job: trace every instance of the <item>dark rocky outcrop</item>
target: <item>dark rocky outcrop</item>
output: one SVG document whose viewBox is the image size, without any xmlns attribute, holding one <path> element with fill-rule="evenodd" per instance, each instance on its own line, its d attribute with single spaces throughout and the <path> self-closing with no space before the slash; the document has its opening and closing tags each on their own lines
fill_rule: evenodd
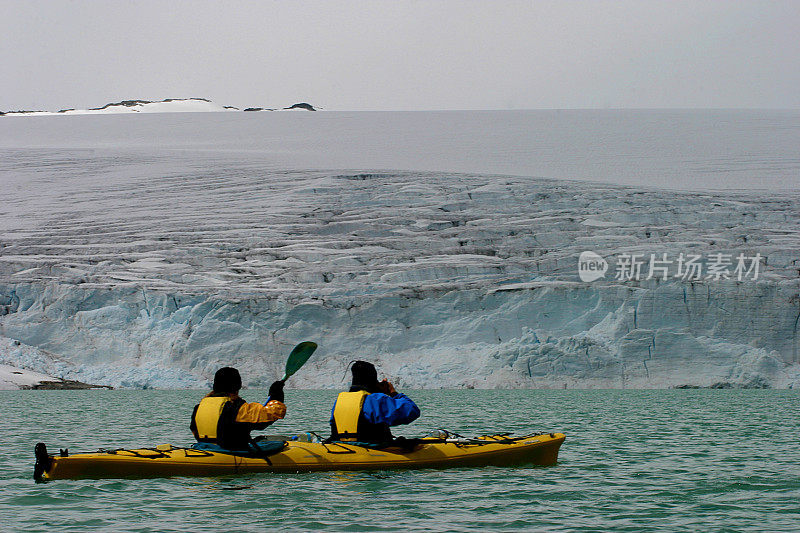
<svg viewBox="0 0 800 533">
<path fill-rule="evenodd" d="M 196 97 L 192 98 L 170 98 L 162 100 L 162 102 L 182 101 L 189 100 L 196 100 L 208 102 L 211 102 L 211 100 L 204 98 L 199 98 Z M 152 102 L 147 102 L 150 103 Z"/>
<path fill-rule="evenodd" d="M 95 108 L 90 108 L 90 110 L 103 110 L 115 106 L 133 107 L 139 105 L 150 103 L 150 101 L 140 100 L 126 100 L 114 103 L 109 103 L 101 107 Z"/>
<path fill-rule="evenodd" d="M 40 110 L 16 110 L 12 111 L 9 111 L 2 113 L 6 115 L 11 114 L 19 114 L 32 113 L 43 112 Z"/>
<path fill-rule="evenodd" d="M 249 107 L 251 108 L 246 108 L 242 111 L 247 112 L 252 112 L 263 111 L 264 109 L 265 108 L 257 107 Z"/>
<path fill-rule="evenodd" d="M 731 382 L 725 381 L 717 382 L 707 386 L 703 386 L 691 384 L 685 384 L 673 386 L 674 389 L 768 389 L 772 387 L 768 381 L 762 377 L 756 377 L 751 379 L 740 382 Z"/>
<path fill-rule="evenodd" d="M 22 390 L 76 390 L 97 389 L 99 388 L 113 390 L 113 387 L 105 385 L 94 385 L 72 380 L 60 380 L 58 381 L 43 381 L 34 385 L 21 387 Z"/>
<path fill-rule="evenodd" d="M 302 109 L 310 111 L 316 111 L 316 109 L 310 104 L 303 102 L 301 103 L 297 103 L 283 109 L 289 110 L 294 109 Z"/>
</svg>

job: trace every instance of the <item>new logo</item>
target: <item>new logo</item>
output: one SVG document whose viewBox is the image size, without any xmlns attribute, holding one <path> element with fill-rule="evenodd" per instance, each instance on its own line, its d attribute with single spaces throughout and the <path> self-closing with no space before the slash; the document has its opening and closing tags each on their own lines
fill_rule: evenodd
<svg viewBox="0 0 800 533">
<path fill-rule="evenodd" d="M 592 251 L 584 251 L 579 255 L 578 270 L 579 278 L 584 282 L 591 282 L 604 277 L 606 272 L 608 269 L 608 264 L 603 257 Z"/>
</svg>

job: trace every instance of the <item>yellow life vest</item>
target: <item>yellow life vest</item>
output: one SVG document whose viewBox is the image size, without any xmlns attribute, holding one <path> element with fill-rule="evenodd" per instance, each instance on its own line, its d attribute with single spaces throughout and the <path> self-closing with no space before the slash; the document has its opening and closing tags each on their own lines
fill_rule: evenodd
<svg viewBox="0 0 800 533">
<path fill-rule="evenodd" d="M 340 441 L 356 441 L 358 438 L 358 427 L 360 417 L 365 400 L 369 393 L 363 390 L 355 392 L 345 392 L 339 393 L 333 413 L 333 417 L 335 424 L 336 432 Z"/>
<path fill-rule="evenodd" d="M 199 404 L 195 416 L 195 423 L 199 439 L 206 440 L 216 440 L 218 437 L 218 426 L 221 415 L 226 403 L 231 401 L 231 398 L 227 396 L 214 396 L 203 398 Z"/>
</svg>

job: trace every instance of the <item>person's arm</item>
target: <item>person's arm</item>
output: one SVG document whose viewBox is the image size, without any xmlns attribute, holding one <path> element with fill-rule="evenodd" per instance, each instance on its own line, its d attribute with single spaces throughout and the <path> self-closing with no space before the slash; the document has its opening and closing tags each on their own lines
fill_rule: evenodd
<svg viewBox="0 0 800 533">
<path fill-rule="evenodd" d="M 371 423 L 380 424 L 384 423 L 393 426 L 410 423 L 417 419 L 420 415 L 420 411 L 417 405 L 409 398 L 403 394 L 395 392 L 392 396 L 382 393 L 378 393 L 370 394 L 365 400 L 363 410 L 365 418 Z"/>
<path fill-rule="evenodd" d="M 286 412 L 286 407 L 283 402 L 275 400 L 270 400 L 266 406 L 257 402 L 251 403 L 247 403 L 241 406 L 237 414 L 236 422 L 250 423 L 255 424 L 269 424 L 279 419 L 284 419 Z"/>
</svg>

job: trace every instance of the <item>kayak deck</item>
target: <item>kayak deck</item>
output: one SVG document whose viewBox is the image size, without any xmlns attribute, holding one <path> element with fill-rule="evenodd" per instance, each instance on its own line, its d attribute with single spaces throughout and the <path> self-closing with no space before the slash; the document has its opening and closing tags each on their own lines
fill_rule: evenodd
<svg viewBox="0 0 800 533">
<path fill-rule="evenodd" d="M 560 433 L 530 435 L 522 437 L 486 436 L 473 439 L 420 439 L 411 451 L 399 447 L 373 448 L 341 442 L 321 443 L 289 441 L 279 452 L 264 456 L 243 456 L 204 450 L 163 445 L 154 448 L 124 449 L 75 454 L 50 455 L 43 444 L 37 444 L 34 477 L 39 480 L 94 478 L 197 476 L 212 476 L 266 472 L 292 472 L 338 470 L 377 470 L 407 468 L 441 468 L 471 466 L 509 466 L 529 464 L 546 466 L 556 464 L 559 449 L 566 436 Z"/>
</svg>

